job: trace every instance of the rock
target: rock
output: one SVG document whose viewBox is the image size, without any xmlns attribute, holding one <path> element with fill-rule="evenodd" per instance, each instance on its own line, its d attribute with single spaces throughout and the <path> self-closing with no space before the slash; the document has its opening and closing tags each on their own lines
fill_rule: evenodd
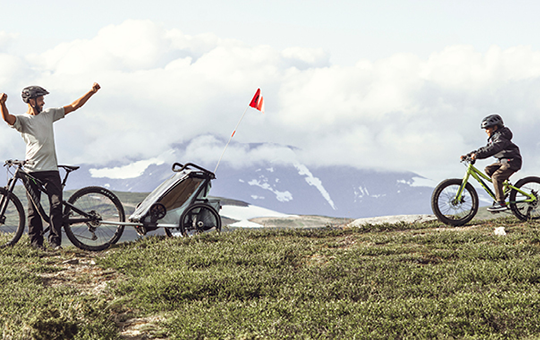
<svg viewBox="0 0 540 340">
<path fill-rule="evenodd" d="M 504 227 L 498 227 L 494 229 L 494 234 L 499 236 L 503 236 L 507 234 L 506 233 Z"/>
<path fill-rule="evenodd" d="M 393 224 L 402 222 L 411 223 L 415 223 L 432 221 L 437 219 L 435 215 L 430 215 L 424 214 L 426 215 L 403 215 L 387 216 L 368 218 L 364 218 L 358 219 L 348 224 L 348 228 L 349 227 L 359 226 L 369 224 L 373 225 L 389 223 L 387 224 Z"/>
</svg>

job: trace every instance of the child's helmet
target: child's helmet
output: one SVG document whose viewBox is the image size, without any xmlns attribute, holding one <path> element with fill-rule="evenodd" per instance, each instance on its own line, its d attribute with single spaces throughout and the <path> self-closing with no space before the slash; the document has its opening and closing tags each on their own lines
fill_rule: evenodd
<svg viewBox="0 0 540 340">
<path fill-rule="evenodd" d="M 34 98 L 35 98 L 49 94 L 49 92 L 45 89 L 39 86 L 27 86 L 29 87 L 25 87 L 22 91 L 22 98 L 25 103 L 29 103 L 29 99 Z"/>
<path fill-rule="evenodd" d="M 503 127 L 505 125 L 501 116 L 497 114 L 493 114 L 484 118 L 481 123 L 481 129 L 484 129 L 495 126 Z"/>
</svg>

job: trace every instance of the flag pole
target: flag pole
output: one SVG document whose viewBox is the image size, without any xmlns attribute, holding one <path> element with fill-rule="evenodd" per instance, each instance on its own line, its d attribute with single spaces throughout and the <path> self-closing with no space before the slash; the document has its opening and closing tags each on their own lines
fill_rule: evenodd
<svg viewBox="0 0 540 340">
<path fill-rule="evenodd" d="M 214 171 L 214 175 L 215 174 L 217 170 L 225 152 L 235 133 L 240 123 L 244 117 L 246 112 L 249 107 L 249 105 L 248 105 L 242 115 L 236 126 L 227 143 L 222 153 L 220 158 L 219 158 L 218 162 Z"/>
</svg>

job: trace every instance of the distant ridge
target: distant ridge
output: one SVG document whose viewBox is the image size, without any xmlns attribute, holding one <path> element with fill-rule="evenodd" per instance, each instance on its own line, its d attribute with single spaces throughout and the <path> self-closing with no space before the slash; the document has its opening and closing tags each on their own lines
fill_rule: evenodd
<svg viewBox="0 0 540 340">
<path fill-rule="evenodd" d="M 210 195 L 229 200 L 230 204 L 245 206 L 251 204 L 287 214 L 314 215 L 353 218 L 411 214 L 431 214 L 430 201 L 432 187 L 415 185 L 416 179 L 423 179 L 420 175 L 410 172 L 381 172 L 373 170 L 356 169 L 351 167 L 308 167 L 295 164 L 281 165 L 268 163 L 236 169 L 223 164 L 218 171 L 216 179 L 212 181 Z M 69 177 L 67 190 L 92 185 L 104 186 L 117 191 L 145 193 L 153 191 L 159 184 L 172 175 L 171 165 L 167 164 L 156 165 L 149 165 L 142 174 L 134 178 L 121 179 L 102 177 L 92 177 L 90 169 L 99 168 L 91 165 L 83 166 Z"/>
</svg>

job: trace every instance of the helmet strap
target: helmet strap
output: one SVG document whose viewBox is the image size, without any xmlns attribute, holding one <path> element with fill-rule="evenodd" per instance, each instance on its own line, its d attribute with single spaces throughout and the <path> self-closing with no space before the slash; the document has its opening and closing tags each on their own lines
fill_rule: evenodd
<svg viewBox="0 0 540 340">
<path fill-rule="evenodd" d="M 31 106 L 37 114 L 41 113 L 41 109 L 37 103 L 37 98 L 30 98 L 29 101 L 29 102 Z M 31 104 L 32 99 L 34 100 L 34 105 Z"/>
</svg>

